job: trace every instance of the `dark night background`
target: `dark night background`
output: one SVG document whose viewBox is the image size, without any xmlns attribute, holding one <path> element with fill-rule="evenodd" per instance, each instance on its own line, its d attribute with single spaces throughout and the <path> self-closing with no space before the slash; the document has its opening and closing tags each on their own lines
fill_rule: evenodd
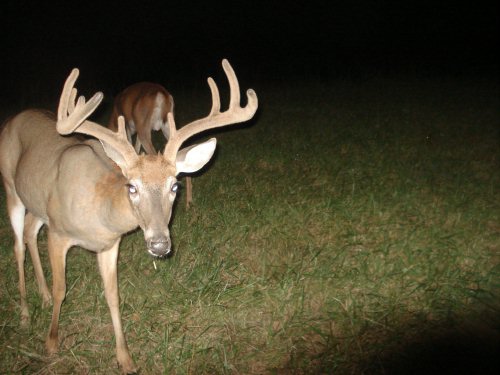
<svg viewBox="0 0 500 375">
<path fill-rule="evenodd" d="M 255 87 L 262 83 L 272 81 L 298 83 L 308 79 L 332 82 L 338 79 L 353 79 L 381 75 L 426 75 L 469 76 L 497 80 L 497 39 L 498 10 L 495 2 L 379 1 L 357 0 L 345 2 L 325 1 L 264 1 L 223 1 L 203 2 L 181 1 L 103 2 L 98 3 L 71 1 L 57 5 L 48 5 L 44 2 L 8 1 L 3 3 L 1 12 L 2 56 L 0 63 L 2 74 L 1 107 L 7 110 L 15 107 L 55 103 L 64 80 L 73 66 L 81 69 L 80 89 L 103 90 L 108 98 L 129 84 L 142 80 L 158 81 L 174 91 L 183 86 L 195 86 L 205 90 L 205 77 L 218 73 L 221 59 L 226 56 L 234 66 L 242 84 Z"/>
</svg>

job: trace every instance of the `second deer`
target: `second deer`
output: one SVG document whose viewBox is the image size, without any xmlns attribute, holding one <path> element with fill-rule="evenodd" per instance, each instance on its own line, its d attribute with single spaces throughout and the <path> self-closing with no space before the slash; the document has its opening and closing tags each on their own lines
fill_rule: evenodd
<svg viewBox="0 0 500 375">
<path fill-rule="evenodd" d="M 125 116 L 127 136 L 130 143 L 132 143 L 132 136 L 136 133 L 135 149 L 136 153 L 140 153 L 141 147 L 145 150 L 147 154 L 152 155 L 157 153 L 151 141 L 151 135 L 152 131 L 161 131 L 167 141 L 169 137 L 168 112 L 174 113 L 174 101 L 172 95 L 160 84 L 148 82 L 139 82 L 126 88 L 117 95 L 114 101 L 113 110 L 108 127 L 114 131 L 118 131 L 118 116 Z M 189 176 L 186 179 L 186 206 L 189 207 L 192 202 L 192 182 Z"/>
</svg>

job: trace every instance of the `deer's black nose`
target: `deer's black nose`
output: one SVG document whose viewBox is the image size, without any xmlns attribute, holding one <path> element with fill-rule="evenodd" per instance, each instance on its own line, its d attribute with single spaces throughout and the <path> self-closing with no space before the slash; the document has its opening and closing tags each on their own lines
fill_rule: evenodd
<svg viewBox="0 0 500 375">
<path fill-rule="evenodd" d="M 169 238 L 154 238 L 147 241 L 147 246 L 148 252 L 152 255 L 156 257 L 164 257 L 168 255 L 171 251 L 171 242 Z"/>
</svg>

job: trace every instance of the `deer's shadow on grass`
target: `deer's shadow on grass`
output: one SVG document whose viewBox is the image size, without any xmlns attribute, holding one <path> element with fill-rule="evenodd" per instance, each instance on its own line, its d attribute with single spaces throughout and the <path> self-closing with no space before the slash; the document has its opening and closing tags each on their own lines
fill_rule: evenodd
<svg viewBox="0 0 500 375">
<path fill-rule="evenodd" d="M 497 312 L 496 315 L 490 314 L 457 323 L 451 320 L 437 323 L 427 321 L 413 322 L 397 327 L 391 327 L 390 333 L 379 326 L 366 327 L 354 341 L 346 345 L 341 338 L 330 337 L 329 342 L 324 351 L 317 353 L 296 353 L 302 362 L 311 364 L 305 369 L 305 373 L 318 374 L 348 374 L 421 375 L 425 374 L 464 375 L 478 374 L 487 375 L 500 373 L 500 316 Z M 292 359 L 287 366 L 293 373 L 297 372 L 297 364 Z"/>
<path fill-rule="evenodd" d="M 462 332 L 457 329 L 443 332 L 428 332 L 421 337 L 417 337 L 412 340 L 392 348 L 388 352 L 371 359 L 371 363 L 368 367 L 366 372 L 376 374 L 481 374 L 500 374 L 500 364 L 498 352 L 500 345 L 498 332 L 482 332 Z"/>
</svg>

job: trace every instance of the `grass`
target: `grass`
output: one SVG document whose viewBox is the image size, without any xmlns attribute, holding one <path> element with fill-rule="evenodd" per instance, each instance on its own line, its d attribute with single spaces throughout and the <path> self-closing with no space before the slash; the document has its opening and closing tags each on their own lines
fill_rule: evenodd
<svg viewBox="0 0 500 375">
<path fill-rule="evenodd" d="M 261 103 L 257 119 L 249 126 L 218 134 L 219 150 L 209 168 L 194 179 L 195 206 L 186 211 L 183 196 L 179 196 L 171 226 L 176 255 L 166 261 L 154 261 L 145 253 L 142 233 L 136 232 L 123 238 L 119 266 L 122 317 L 131 353 L 143 374 L 306 374 L 495 373 L 500 368 L 496 353 L 499 341 L 500 173 L 498 87 L 491 83 L 468 80 L 377 79 L 363 81 L 289 85 L 265 84 L 255 87 Z M 42 309 L 29 259 L 26 264 L 32 324 L 28 330 L 20 329 L 16 270 L 12 248 L 13 242 L 2 193 L 0 236 L 0 372 L 12 374 L 117 373 L 112 327 L 94 255 L 76 248 L 70 251 L 67 270 L 68 290 L 60 321 L 62 344 L 58 357 L 45 357 L 43 344 L 50 321 L 51 309 Z M 208 97 L 186 92 L 176 98 L 179 119 L 203 115 Z M 39 236 L 43 263 L 50 282 L 45 232 Z"/>
</svg>

